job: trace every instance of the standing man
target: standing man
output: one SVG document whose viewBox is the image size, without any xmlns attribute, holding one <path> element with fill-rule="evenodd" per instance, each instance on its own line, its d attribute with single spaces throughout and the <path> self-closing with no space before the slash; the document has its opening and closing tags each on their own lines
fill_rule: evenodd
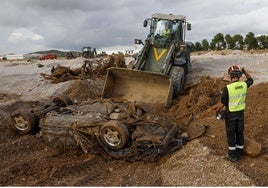
<svg viewBox="0 0 268 188">
<path fill-rule="evenodd" d="M 229 151 L 228 152 L 228 158 L 233 162 L 237 162 L 242 159 L 244 144 L 244 114 L 245 104 L 247 89 L 253 84 L 253 80 L 248 72 L 243 68 L 242 69 L 236 65 L 234 65 L 228 69 L 228 73 L 231 79 L 231 83 L 224 87 L 221 98 L 221 102 L 220 102 L 213 106 L 213 111 L 219 112 L 225 105 L 226 109 L 226 115 L 225 119 L 226 129 L 227 138 Z M 244 73 L 247 79 L 246 81 L 240 81 L 240 77 Z"/>
</svg>

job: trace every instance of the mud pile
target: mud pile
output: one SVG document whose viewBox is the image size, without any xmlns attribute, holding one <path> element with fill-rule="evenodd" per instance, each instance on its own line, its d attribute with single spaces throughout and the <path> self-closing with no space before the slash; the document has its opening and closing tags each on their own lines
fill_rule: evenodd
<svg viewBox="0 0 268 188">
<path fill-rule="evenodd" d="M 85 101 L 92 99 L 100 99 L 101 95 L 102 87 L 103 89 L 104 80 L 101 78 L 97 78 L 95 79 L 81 80 L 77 80 L 71 84 L 67 90 L 63 92 L 65 93 L 64 94 L 70 97 L 72 101 L 76 104 L 79 104 Z"/>
<path fill-rule="evenodd" d="M 215 114 L 212 110 L 212 106 L 220 100 L 221 92 L 222 88 L 229 82 L 224 81 L 224 78 L 215 78 L 203 77 L 200 83 L 186 88 L 184 92 L 174 104 L 169 111 L 169 114 L 174 118 L 181 129 L 191 134 L 195 135 L 197 131 L 203 127 L 206 127 L 206 131 L 200 139 L 201 143 L 202 143 L 210 148 L 212 154 L 221 156 L 226 154 L 228 150 L 225 128 L 225 124 L 224 120 L 217 120 Z M 259 185 L 268 185 L 267 178 L 268 174 L 267 170 L 268 166 L 267 162 L 268 158 L 268 116 L 265 114 L 268 114 L 268 83 L 266 82 L 255 85 L 254 84 L 248 89 L 245 113 L 245 131 L 246 146 L 249 147 L 247 142 L 248 140 L 253 143 L 258 142 L 257 147 L 260 145 L 261 149 L 257 156 L 246 157 L 237 167 L 243 172 L 254 180 Z M 259 149 L 254 147 L 253 151 Z M 192 129 L 193 126 L 196 129 Z"/>
<path fill-rule="evenodd" d="M 171 114 L 178 124 L 183 131 L 187 131 L 190 125 L 194 124 L 192 122 L 198 119 L 210 117 L 214 117 L 211 107 L 215 104 L 220 100 L 221 92 L 223 88 L 228 82 L 224 81 L 223 78 L 213 78 L 213 79 L 208 76 L 203 76 L 205 77 L 201 77 L 200 83 L 185 87 L 182 94 L 180 95 L 178 99 L 174 101 L 174 103 L 170 109 L 169 109 L 168 113 Z M 202 124 L 198 126 L 205 126 Z M 191 133 L 194 134 L 196 133 Z"/>
<path fill-rule="evenodd" d="M 80 68 L 71 69 L 70 67 L 60 66 L 62 65 L 53 66 L 51 69 L 51 74 L 49 75 L 44 73 L 40 73 L 40 76 L 44 78 L 45 79 L 51 80 L 51 83 L 56 84 L 60 82 L 64 82 L 69 80 L 80 79 L 87 79 L 100 78 L 106 75 L 107 69 L 111 67 L 115 67 L 126 68 L 126 65 L 124 57 L 122 54 L 116 54 L 114 55 L 109 55 L 108 57 L 102 58 L 84 59 L 83 64 Z"/>
<path fill-rule="evenodd" d="M 220 101 L 221 93 L 224 86 L 229 83 L 223 78 L 218 78 L 202 77 L 200 83 L 184 88 L 184 93 L 175 101 L 173 106 L 170 108 L 168 113 L 171 114 L 176 121 L 178 125 L 181 125 L 181 129 L 186 131 L 192 126 L 205 126 L 209 127 L 207 132 L 216 131 L 214 128 L 216 124 L 222 124 L 223 126 L 217 132 L 213 132 L 212 138 L 213 136 L 222 134 L 224 137 L 225 131 L 224 120 L 216 120 L 215 114 L 212 110 L 213 105 Z M 268 128 L 267 124 L 268 120 L 268 116 L 263 114 L 268 114 L 268 94 L 267 96 L 268 88 L 268 82 L 251 86 L 248 90 L 246 105 L 245 116 L 245 137 L 251 139 L 255 140 L 262 144 L 262 154 L 267 154 L 268 144 Z M 220 145 L 218 142 L 219 148 L 223 149 L 227 145 L 222 141 Z"/>
</svg>

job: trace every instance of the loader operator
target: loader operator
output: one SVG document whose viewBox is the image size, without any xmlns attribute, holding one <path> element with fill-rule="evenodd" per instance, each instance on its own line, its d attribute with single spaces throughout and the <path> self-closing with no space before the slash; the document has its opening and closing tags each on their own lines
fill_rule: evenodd
<svg viewBox="0 0 268 188">
<path fill-rule="evenodd" d="M 162 33 L 163 37 L 170 39 L 171 39 L 172 26 L 170 22 L 165 22 L 165 26 L 163 30 L 162 29 Z"/>
<path fill-rule="evenodd" d="M 247 90 L 253 83 L 253 80 L 248 72 L 243 68 L 242 69 L 236 65 L 234 65 L 228 69 L 228 73 L 231 79 L 231 83 L 224 87 L 223 90 L 220 102 L 213 106 L 213 110 L 218 113 L 225 105 L 226 109 L 225 116 L 226 131 L 229 151 L 227 156 L 229 160 L 233 162 L 237 162 L 242 159 L 244 144 L 244 116 L 245 102 Z M 246 81 L 240 81 L 240 77 L 244 73 L 247 79 Z"/>
</svg>

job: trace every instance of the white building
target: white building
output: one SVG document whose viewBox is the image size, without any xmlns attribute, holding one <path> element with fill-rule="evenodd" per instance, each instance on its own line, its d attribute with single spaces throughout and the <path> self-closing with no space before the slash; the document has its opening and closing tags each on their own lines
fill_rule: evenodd
<svg viewBox="0 0 268 188">
<path fill-rule="evenodd" d="M 24 59 L 24 58 L 23 54 L 14 54 L 12 55 L 6 55 L 4 56 L 8 59 L 6 60 L 19 60 Z"/>
<path fill-rule="evenodd" d="M 100 53 L 104 52 L 109 55 L 113 54 L 117 54 L 120 53 L 132 55 L 139 52 L 141 50 L 142 46 L 143 45 L 136 45 L 132 46 L 119 46 L 107 48 L 105 48 L 97 50 L 97 54 L 102 54 Z"/>
</svg>

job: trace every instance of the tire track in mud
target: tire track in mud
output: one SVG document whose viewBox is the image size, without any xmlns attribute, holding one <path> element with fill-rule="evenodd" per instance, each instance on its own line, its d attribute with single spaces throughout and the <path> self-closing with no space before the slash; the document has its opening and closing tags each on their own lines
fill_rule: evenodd
<svg viewBox="0 0 268 188">
<path fill-rule="evenodd" d="M 9 116 L 10 116 L 8 112 L 5 112 L 7 111 L 0 108 L 0 133 L 1 131 L 0 138 L 0 143 L 5 143 L 7 139 L 14 136 L 12 136 L 13 134 L 9 126 L 10 119 Z"/>
<path fill-rule="evenodd" d="M 105 159 L 99 157 L 92 154 L 85 154 L 80 151 L 69 151 L 66 153 L 61 155 L 54 159 L 50 158 L 51 159 L 47 159 L 54 165 L 49 175 L 47 180 L 44 179 L 36 183 L 36 185 L 47 186 L 45 185 L 76 186 L 105 186 L 117 185 L 117 183 L 113 181 L 113 179 L 109 178 L 110 174 L 109 172 L 109 168 Z M 53 163 L 57 161 L 57 164 Z"/>
<path fill-rule="evenodd" d="M 17 165 L 12 162 L 16 161 L 16 163 L 25 162 L 29 159 L 34 158 L 36 158 L 33 156 L 39 152 L 43 152 L 43 150 L 47 150 L 46 146 L 42 145 L 42 143 L 40 143 L 39 139 L 32 135 L 24 135 L 26 136 L 18 137 L 13 139 L 5 140 L 7 141 L 1 143 L 0 146 L 0 158 L 1 160 L 0 169 L 7 165 Z M 20 154 L 20 156 L 16 156 L 16 154 Z M 39 147 L 34 147 L 34 146 L 38 146 Z M 8 158 L 6 157 L 4 156 L 8 156 Z"/>
<path fill-rule="evenodd" d="M 39 174 L 40 167 L 45 165 L 37 165 L 37 169 L 35 165 L 39 163 L 40 159 L 45 158 L 50 156 L 54 153 L 38 140 L 38 139 L 31 135 L 26 135 L 21 137 L 13 139 L 8 140 L 0 145 L 1 150 L 0 151 L 0 158 L 1 162 L 0 169 L 0 185 L 4 186 L 11 185 L 16 185 L 23 186 L 31 184 L 32 185 L 38 179 L 40 179 Z"/>
<path fill-rule="evenodd" d="M 7 121 L 11 118 L 9 118 L 9 113 L 5 112 L 5 111 L 0 109 L 0 117 L 2 121 Z"/>
</svg>

